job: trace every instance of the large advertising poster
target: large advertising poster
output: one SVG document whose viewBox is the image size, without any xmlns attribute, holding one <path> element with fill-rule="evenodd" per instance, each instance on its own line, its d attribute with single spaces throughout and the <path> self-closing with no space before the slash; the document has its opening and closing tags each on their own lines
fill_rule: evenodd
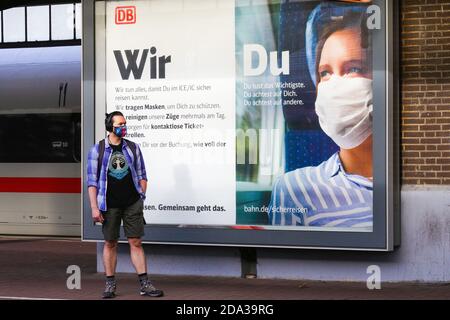
<svg viewBox="0 0 450 320">
<path fill-rule="evenodd" d="M 384 1 L 269 1 L 227 0 L 206 1 L 190 0 L 170 1 L 103 1 L 104 23 L 96 24 L 96 32 L 103 35 L 96 43 L 101 42 L 105 54 L 95 59 L 104 64 L 105 112 L 120 111 L 125 114 L 129 139 L 139 144 L 147 166 L 148 188 L 144 209 L 145 219 L 149 226 L 171 226 L 179 228 L 203 228 L 263 231 L 295 231 L 302 232 L 370 234 L 375 231 L 375 221 L 386 223 L 386 208 L 374 199 L 374 186 L 385 173 L 374 174 L 375 162 L 383 156 L 376 152 L 376 141 L 383 141 L 387 109 L 385 85 L 387 62 L 385 54 L 376 54 L 374 47 L 386 41 Z M 384 188 L 377 198 L 385 201 Z M 380 225 L 378 230 L 387 229 Z"/>
<path fill-rule="evenodd" d="M 148 179 L 148 198 L 145 203 L 145 218 L 148 224 L 235 225 L 235 169 L 234 165 L 235 81 L 234 6 L 229 0 L 210 3 L 194 1 L 115 1 L 106 3 L 106 67 L 107 73 L 106 86 L 107 112 L 118 110 L 126 115 L 128 130 L 128 138 L 140 144 L 146 164 Z M 125 15 L 130 11 L 136 21 L 129 24 L 119 22 L 122 11 Z"/>
<path fill-rule="evenodd" d="M 236 32 L 237 94 L 236 105 L 237 129 L 246 132 L 250 139 L 250 159 L 237 163 L 238 191 L 238 223 L 245 223 L 252 220 L 249 216 L 260 215 L 255 221 L 274 227 L 303 227 L 345 230 L 372 231 L 373 212 L 372 189 L 373 182 L 372 165 L 372 112 L 373 108 L 372 89 L 372 43 L 369 27 L 369 4 L 328 1 L 298 1 L 288 3 L 260 6 L 236 6 Z M 238 134 L 238 146 L 243 148 L 244 142 Z M 251 158 L 252 146 L 255 151 L 255 159 Z"/>
</svg>

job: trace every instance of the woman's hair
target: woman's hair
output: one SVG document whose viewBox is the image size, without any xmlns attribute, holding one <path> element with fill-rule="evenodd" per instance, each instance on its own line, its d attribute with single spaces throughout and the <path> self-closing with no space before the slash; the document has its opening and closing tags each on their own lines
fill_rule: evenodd
<svg viewBox="0 0 450 320">
<path fill-rule="evenodd" d="M 372 60 L 371 59 L 372 53 L 372 42 L 371 38 L 370 33 L 367 26 L 367 13 L 350 12 L 343 16 L 335 18 L 332 22 L 326 25 L 321 31 L 319 35 L 318 42 L 316 48 L 316 62 L 315 69 L 317 86 L 320 81 L 319 68 L 321 57 L 322 52 L 324 45 L 326 41 L 330 36 L 336 32 L 343 30 L 350 29 L 355 29 L 360 31 L 361 41 L 361 47 L 368 50 L 368 59 Z M 370 62 L 370 68 L 371 66 L 371 60 Z"/>
</svg>

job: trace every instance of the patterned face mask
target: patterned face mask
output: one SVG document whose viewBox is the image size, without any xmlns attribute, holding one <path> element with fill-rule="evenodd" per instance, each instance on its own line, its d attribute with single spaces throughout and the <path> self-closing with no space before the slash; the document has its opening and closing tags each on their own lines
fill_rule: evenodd
<svg viewBox="0 0 450 320">
<path fill-rule="evenodd" d="M 113 129 L 113 133 L 120 138 L 124 138 L 122 137 L 126 136 L 127 132 L 127 127 L 125 126 L 121 126 L 119 127 L 114 127 Z"/>
</svg>

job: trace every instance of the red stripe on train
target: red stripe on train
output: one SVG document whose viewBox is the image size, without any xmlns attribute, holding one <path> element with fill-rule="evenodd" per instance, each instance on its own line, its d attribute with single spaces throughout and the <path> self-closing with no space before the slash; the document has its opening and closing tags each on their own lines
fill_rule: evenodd
<svg viewBox="0 0 450 320">
<path fill-rule="evenodd" d="M 21 177 L 0 177 L 0 192 L 23 193 L 81 193 L 81 178 L 55 178 Z"/>
</svg>

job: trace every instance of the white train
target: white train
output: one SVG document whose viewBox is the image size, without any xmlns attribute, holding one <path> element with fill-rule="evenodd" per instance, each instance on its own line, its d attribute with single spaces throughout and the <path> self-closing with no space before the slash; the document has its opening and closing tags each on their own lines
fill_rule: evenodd
<svg viewBox="0 0 450 320">
<path fill-rule="evenodd" d="M 79 236 L 81 232 L 81 65 L 81 46 L 5 49 L 0 49 L 0 139 L 2 146 L 0 153 L 0 234 L 29 235 L 48 235 Z"/>
</svg>

